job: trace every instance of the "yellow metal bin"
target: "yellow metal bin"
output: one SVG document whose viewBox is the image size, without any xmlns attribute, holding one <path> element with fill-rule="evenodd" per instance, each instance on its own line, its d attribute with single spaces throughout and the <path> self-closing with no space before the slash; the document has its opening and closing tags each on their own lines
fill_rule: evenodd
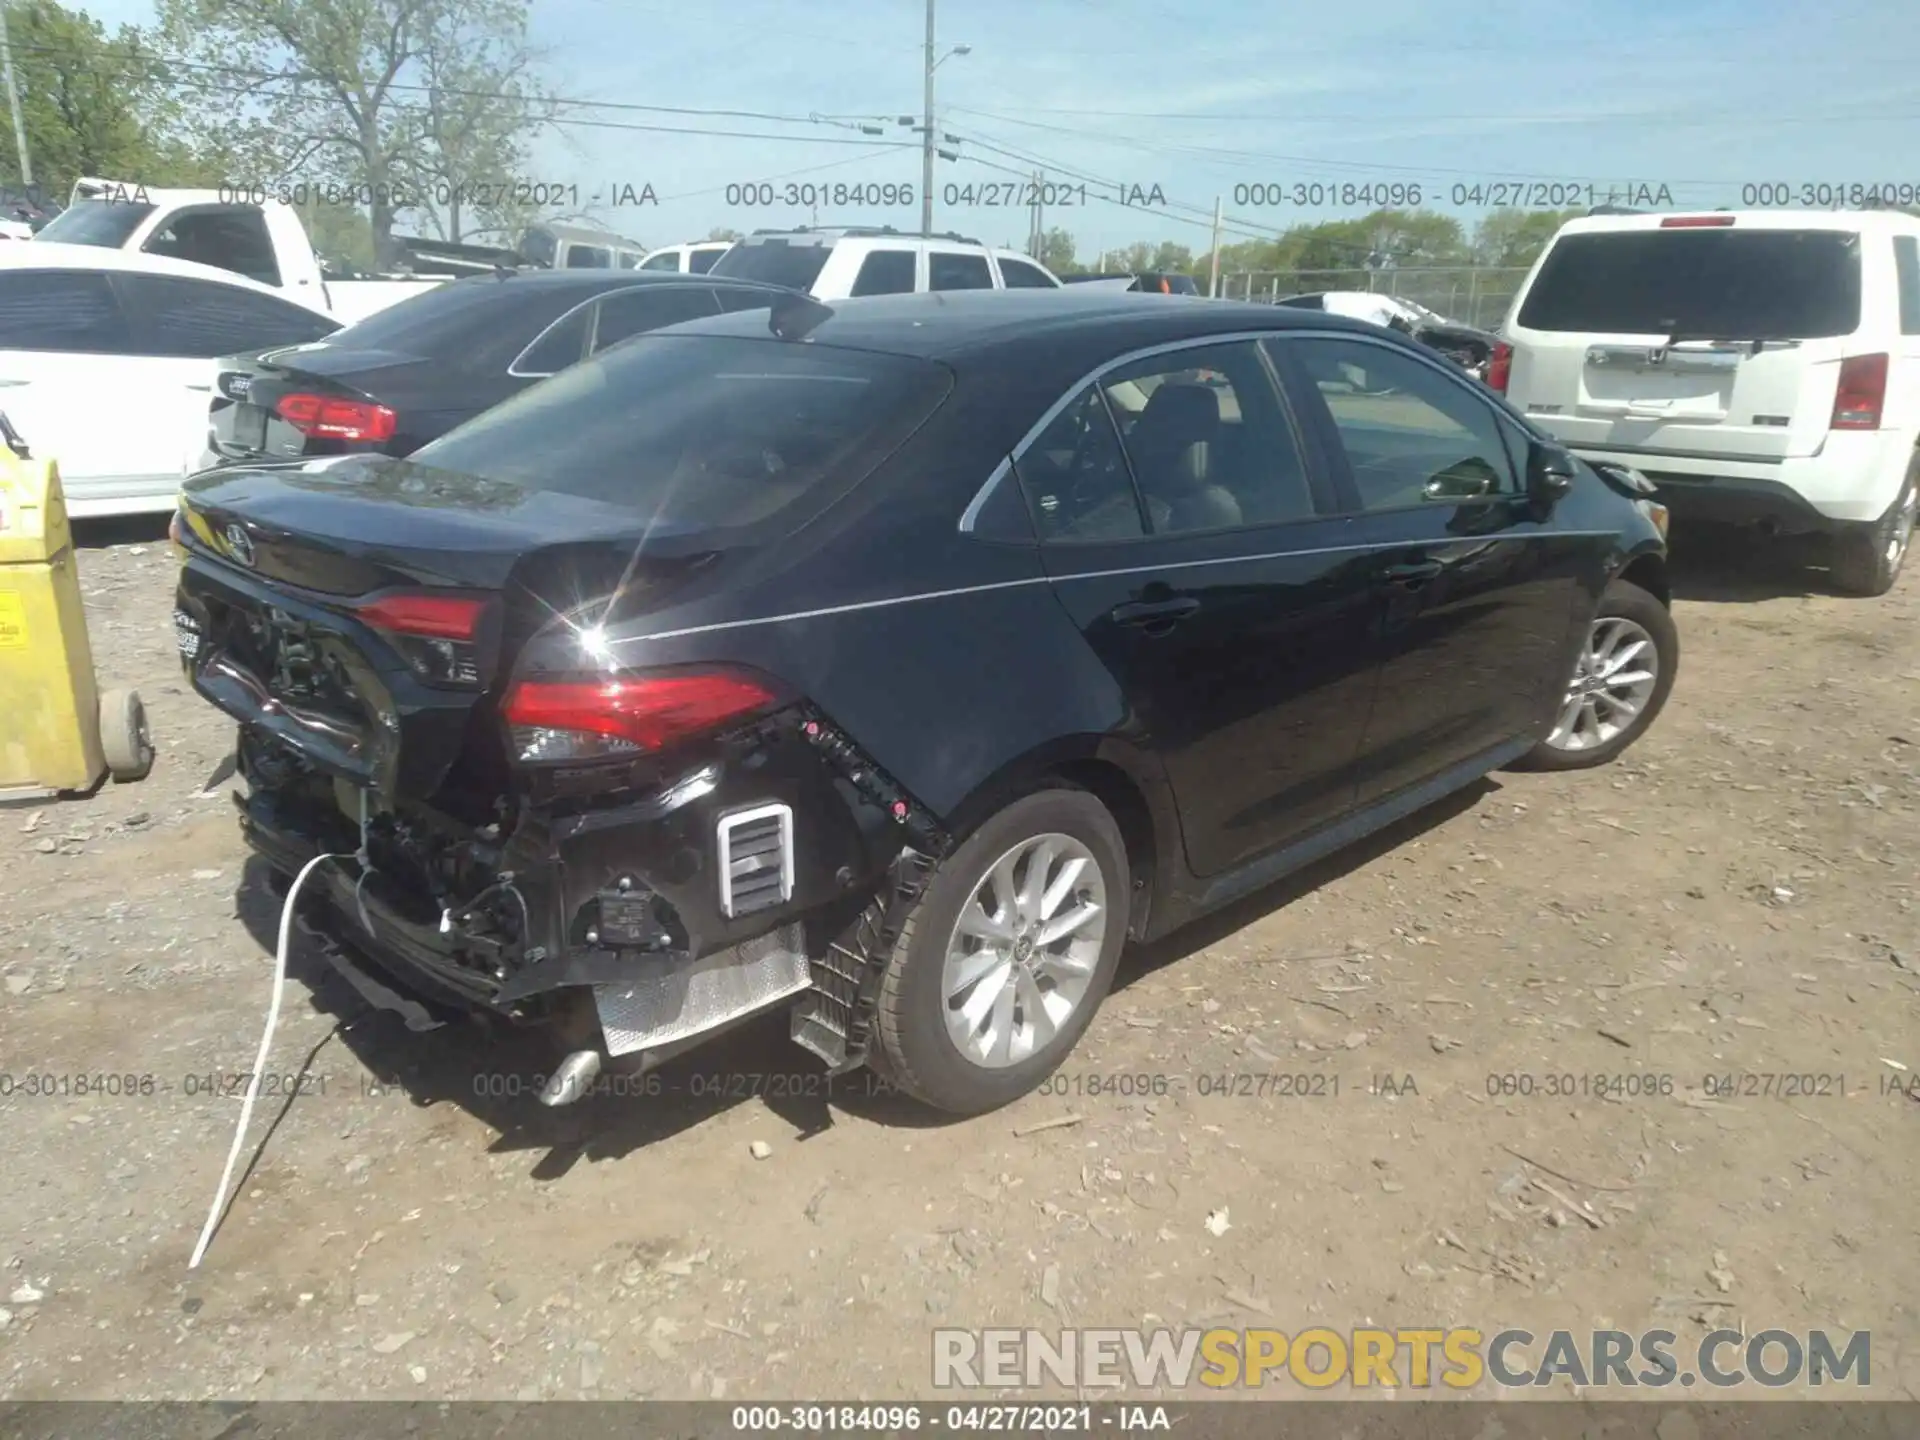
<svg viewBox="0 0 1920 1440">
<path fill-rule="evenodd" d="M 87 633 L 69 523 L 55 462 L 26 459 L 0 416 L 0 539 L 0 799 L 19 791 L 88 791 L 110 772 L 116 780 L 138 780 L 149 772 L 154 758 L 143 707 L 135 690 L 98 691 Z"/>
</svg>

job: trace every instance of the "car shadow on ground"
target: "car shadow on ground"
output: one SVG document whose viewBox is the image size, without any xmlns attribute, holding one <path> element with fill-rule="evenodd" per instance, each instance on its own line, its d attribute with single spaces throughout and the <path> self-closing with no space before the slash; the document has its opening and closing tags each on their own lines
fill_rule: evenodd
<svg viewBox="0 0 1920 1440">
<path fill-rule="evenodd" d="M 786 1010 L 761 1016 L 644 1075 L 605 1074 L 597 1091 L 570 1106 L 550 1108 L 538 1103 L 540 1081 L 560 1056 L 550 1035 L 477 1019 L 415 1032 L 397 1015 L 374 1008 L 296 928 L 289 950 L 289 1004 L 304 994 L 314 1010 L 335 1022 L 327 1041 L 311 1048 L 306 1064 L 315 1065 L 330 1043 L 342 1043 L 362 1069 L 362 1085 L 395 1088 L 417 1108 L 455 1104 L 495 1131 L 492 1152 L 543 1151 L 530 1174 L 540 1180 L 558 1179 L 583 1160 L 615 1160 L 692 1129 L 741 1104 L 760 1101 L 804 1142 L 832 1129 L 836 1110 L 893 1129 L 941 1128 L 954 1120 L 903 1095 L 868 1069 L 833 1078 L 818 1059 L 789 1041 Z M 1490 777 L 1164 939 L 1123 953 L 1114 989 L 1116 993 L 1363 865 L 1497 793 L 1498 780 Z M 275 952 L 282 901 L 263 860 L 250 858 L 236 898 L 236 912 L 262 949 Z M 298 1092 L 294 1089 L 250 1149 L 250 1169 Z"/>
<path fill-rule="evenodd" d="M 71 526 L 75 547 L 83 551 L 126 545 L 164 543 L 168 537 L 171 515 L 167 513 L 72 519 Z"/>
<path fill-rule="evenodd" d="M 1674 600 L 1742 604 L 1782 598 L 1804 598 L 1837 594 L 1825 575 L 1831 551 L 1826 537 L 1816 535 L 1765 537 L 1734 527 L 1696 522 L 1689 526 L 1674 525 L 1669 558 L 1669 580 Z"/>
</svg>

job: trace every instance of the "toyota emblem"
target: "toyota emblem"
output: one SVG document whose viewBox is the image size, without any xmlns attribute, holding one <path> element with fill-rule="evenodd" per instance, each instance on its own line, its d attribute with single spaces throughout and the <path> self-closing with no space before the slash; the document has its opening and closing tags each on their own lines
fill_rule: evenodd
<svg viewBox="0 0 1920 1440">
<path fill-rule="evenodd" d="M 237 522 L 226 525 L 223 533 L 232 555 L 244 565 L 251 566 L 254 561 L 253 543 L 244 526 Z"/>
</svg>

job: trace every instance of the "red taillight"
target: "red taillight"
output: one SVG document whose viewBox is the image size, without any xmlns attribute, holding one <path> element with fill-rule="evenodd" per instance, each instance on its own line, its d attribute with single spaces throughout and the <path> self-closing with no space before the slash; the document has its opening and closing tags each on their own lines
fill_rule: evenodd
<svg viewBox="0 0 1920 1440">
<path fill-rule="evenodd" d="M 1735 224 L 1734 216 L 1715 214 L 1714 215 L 1670 216 L 1661 219 L 1659 228 L 1699 228 L 1728 227 Z"/>
<path fill-rule="evenodd" d="M 767 708 L 777 698 L 767 687 L 743 675 L 719 672 L 650 675 L 590 681 L 519 681 L 509 690 L 502 708 L 504 719 L 517 730 L 607 737 L 639 751 L 656 751 L 683 739 L 708 732 Z M 521 758 L 573 758 L 580 751 L 575 747 L 529 735 L 521 740 Z"/>
<path fill-rule="evenodd" d="M 397 413 L 391 409 L 375 403 L 347 400 L 306 393 L 293 393 L 281 397 L 275 405 L 276 413 L 303 434 L 313 437 L 382 443 L 392 438 L 397 428 Z"/>
<path fill-rule="evenodd" d="M 185 546 L 187 537 L 187 531 L 181 511 L 177 508 L 170 517 L 168 529 L 169 540 L 176 546 Z"/>
<path fill-rule="evenodd" d="M 439 639 L 472 641 L 485 603 L 483 599 L 413 594 L 396 594 L 381 597 L 355 606 L 355 614 L 366 624 L 391 633 Z"/>
<path fill-rule="evenodd" d="M 1496 341 L 1488 360 L 1486 383 L 1492 390 L 1504 394 L 1509 387 L 1513 349 L 1509 343 Z"/>
<path fill-rule="evenodd" d="M 1846 358 L 1841 362 L 1835 400 L 1830 420 L 1832 430 L 1876 430 L 1880 426 L 1889 369 L 1889 355 L 1884 352 Z"/>
</svg>

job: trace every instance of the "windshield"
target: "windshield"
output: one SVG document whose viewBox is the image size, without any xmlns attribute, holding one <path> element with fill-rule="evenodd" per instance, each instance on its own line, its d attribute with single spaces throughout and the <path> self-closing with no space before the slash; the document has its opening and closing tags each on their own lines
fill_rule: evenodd
<svg viewBox="0 0 1920 1440">
<path fill-rule="evenodd" d="M 779 285 L 801 291 L 809 290 L 819 276 L 830 253 L 831 246 L 817 243 L 791 243 L 783 239 L 739 242 L 722 254 L 709 273 Z"/>
<path fill-rule="evenodd" d="M 767 340 L 696 336 L 642 336 L 571 368 L 459 427 L 412 456 L 420 464 L 522 486 L 630 507 L 667 531 L 735 530 L 755 526 L 800 504 L 822 503 L 854 485 L 933 412 L 948 392 L 950 373 L 932 361 Z"/>
<path fill-rule="evenodd" d="M 1546 331 L 1607 333 L 1736 340 L 1822 338 L 1849 335 L 1858 328 L 1862 312 L 1859 234 L 1840 230 L 1690 228 L 1563 235 L 1551 250 L 1517 319 L 1522 328 Z"/>
<path fill-rule="evenodd" d="M 73 204 L 43 227 L 36 238 L 50 241 L 119 249 L 156 209 L 152 203 L 83 199 Z"/>
</svg>

